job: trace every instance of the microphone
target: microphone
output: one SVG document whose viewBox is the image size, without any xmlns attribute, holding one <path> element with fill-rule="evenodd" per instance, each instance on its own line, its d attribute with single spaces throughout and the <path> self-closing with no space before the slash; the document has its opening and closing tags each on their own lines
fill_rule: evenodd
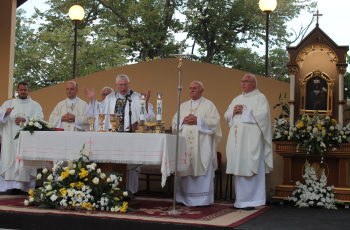
<svg viewBox="0 0 350 230">
<path fill-rule="evenodd" d="M 132 100 L 130 96 L 131 95 L 126 95 L 126 100 L 129 100 L 127 101 L 132 102 Z"/>
</svg>

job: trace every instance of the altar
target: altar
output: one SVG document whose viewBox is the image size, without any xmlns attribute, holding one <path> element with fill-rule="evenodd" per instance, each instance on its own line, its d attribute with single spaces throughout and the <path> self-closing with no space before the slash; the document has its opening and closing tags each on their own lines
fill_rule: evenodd
<svg viewBox="0 0 350 230">
<path fill-rule="evenodd" d="M 84 155 L 88 150 L 90 157 L 90 161 L 98 163 L 135 164 L 142 164 L 161 165 L 161 170 L 162 178 L 161 185 L 164 186 L 168 176 L 175 171 L 176 141 L 176 136 L 167 134 L 139 133 L 119 133 L 77 132 L 68 132 L 42 131 L 31 134 L 27 131 L 20 133 L 16 161 L 16 173 L 18 173 L 20 167 L 25 167 L 37 169 L 51 166 L 52 162 L 63 161 L 70 159 L 78 159 L 83 146 L 85 143 Z M 178 171 L 185 171 L 189 165 L 188 155 L 185 152 L 185 137 L 179 137 Z M 30 176 L 36 177 L 35 174 Z"/>
</svg>

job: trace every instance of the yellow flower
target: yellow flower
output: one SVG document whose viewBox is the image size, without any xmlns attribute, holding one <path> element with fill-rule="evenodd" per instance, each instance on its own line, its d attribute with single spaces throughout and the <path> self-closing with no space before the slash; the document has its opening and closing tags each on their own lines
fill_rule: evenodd
<svg viewBox="0 0 350 230">
<path fill-rule="evenodd" d="M 77 189 L 82 189 L 84 187 L 84 183 L 82 182 L 77 182 L 75 185 Z"/>
<path fill-rule="evenodd" d="M 297 128 L 305 127 L 304 126 L 304 125 L 303 121 L 301 121 L 297 124 Z"/>
<path fill-rule="evenodd" d="M 67 194 L 68 193 L 66 189 L 64 188 L 63 188 L 59 190 L 62 195 Z"/>
<path fill-rule="evenodd" d="M 77 204 L 72 204 L 73 207 L 77 206 L 75 205 Z"/>
<path fill-rule="evenodd" d="M 332 134 L 330 133 L 328 133 L 328 136 L 332 136 Z"/>
<path fill-rule="evenodd" d="M 88 176 L 88 171 L 83 168 L 82 167 L 80 174 L 79 172 L 80 179 L 84 178 L 84 177 Z"/>
<path fill-rule="evenodd" d="M 331 121 L 333 125 L 337 125 L 337 121 L 334 119 L 331 120 Z"/>
<path fill-rule="evenodd" d="M 304 128 L 303 132 L 305 133 L 306 131 Z"/>
<path fill-rule="evenodd" d="M 64 179 L 68 177 L 69 175 L 69 169 L 65 170 L 67 171 L 61 173 L 61 177 Z"/>
<path fill-rule="evenodd" d="M 28 193 L 32 198 L 34 195 L 34 191 L 30 189 Z"/>
<path fill-rule="evenodd" d="M 70 185 L 73 189 L 76 185 L 76 183 L 71 183 Z"/>
<path fill-rule="evenodd" d="M 88 178 L 86 178 L 85 181 L 88 181 Z"/>
<path fill-rule="evenodd" d="M 321 129 L 322 131 L 322 126 L 318 124 L 316 125 L 320 131 Z"/>
<path fill-rule="evenodd" d="M 78 197 L 81 197 L 81 194 L 78 194 Z"/>
</svg>

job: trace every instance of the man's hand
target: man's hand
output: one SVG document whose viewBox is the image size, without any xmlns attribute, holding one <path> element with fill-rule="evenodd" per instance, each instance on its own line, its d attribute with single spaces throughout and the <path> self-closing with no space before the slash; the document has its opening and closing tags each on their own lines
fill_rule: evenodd
<svg viewBox="0 0 350 230">
<path fill-rule="evenodd" d="M 91 91 L 89 90 L 85 87 L 82 88 L 82 89 L 87 97 L 89 98 L 92 103 L 96 98 L 95 97 L 95 93 L 93 87 Z"/>
<path fill-rule="evenodd" d="M 12 108 L 8 108 L 5 113 L 5 117 L 9 115 L 12 111 L 14 108 L 13 106 Z"/>
<path fill-rule="evenodd" d="M 186 116 L 183 121 L 183 124 L 192 125 L 197 125 L 197 117 L 195 115 L 191 114 L 187 116 Z"/>
<path fill-rule="evenodd" d="M 63 115 L 61 121 L 64 122 L 75 122 L 75 115 L 70 113 L 66 113 L 68 114 Z"/>
<path fill-rule="evenodd" d="M 25 122 L 25 118 L 19 117 L 18 116 L 15 120 L 16 125 L 20 125 L 21 122 Z"/>
<path fill-rule="evenodd" d="M 236 105 L 234 108 L 233 112 L 233 116 L 235 116 L 235 114 L 241 114 L 243 111 L 243 105 Z"/>
</svg>

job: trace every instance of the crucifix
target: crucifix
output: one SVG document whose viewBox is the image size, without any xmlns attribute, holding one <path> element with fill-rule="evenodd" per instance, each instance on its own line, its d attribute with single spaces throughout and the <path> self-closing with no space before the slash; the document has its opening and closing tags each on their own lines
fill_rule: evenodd
<svg viewBox="0 0 350 230">
<path fill-rule="evenodd" d="M 319 12 L 317 8 L 317 13 L 315 14 L 313 14 L 313 16 L 317 16 L 317 21 L 316 25 L 318 28 L 319 24 L 318 22 L 319 16 L 323 16 L 323 14 L 319 14 Z"/>
<path fill-rule="evenodd" d="M 182 86 L 181 87 L 182 69 L 182 58 L 184 57 L 191 56 L 195 56 L 192 54 L 183 54 L 183 48 L 181 44 L 180 49 L 180 54 L 171 54 L 168 56 L 175 56 L 179 61 L 178 67 L 179 71 L 179 85 L 177 89 L 178 89 L 178 103 L 177 120 L 177 124 L 176 131 L 177 129 L 176 140 L 176 149 L 175 166 L 174 185 L 174 191 L 173 206 L 173 210 L 167 212 L 167 214 L 172 215 L 179 215 L 182 213 L 181 212 L 176 210 L 176 189 L 177 179 L 176 181 L 177 175 L 178 155 L 179 134 L 179 130 L 180 112 L 180 101 Z"/>
</svg>

